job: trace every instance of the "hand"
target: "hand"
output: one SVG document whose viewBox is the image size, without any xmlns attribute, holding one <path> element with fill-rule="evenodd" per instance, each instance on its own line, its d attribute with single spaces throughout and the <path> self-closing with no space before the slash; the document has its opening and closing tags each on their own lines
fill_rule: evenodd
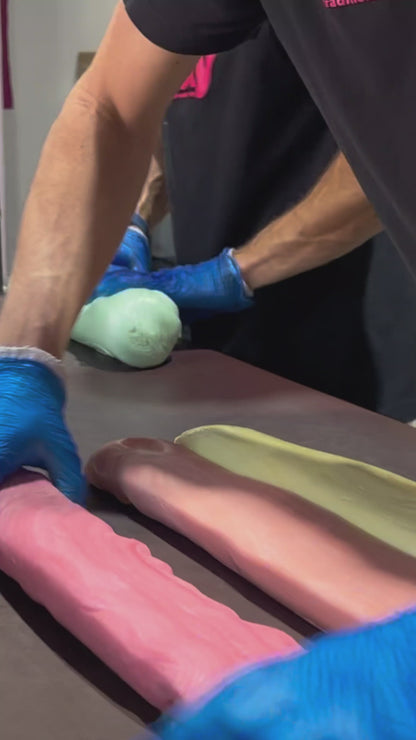
<svg viewBox="0 0 416 740">
<path fill-rule="evenodd" d="M 144 288 L 158 290 L 166 294 L 174 301 L 181 311 L 194 311 L 208 314 L 239 311 L 252 306 L 252 300 L 247 296 L 238 264 L 230 254 L 230 250 L 226 249 L 217 257 L 203 263 L 160 270 L 149 274 L 136 272 L 114 265 L 110 266 L 91 298 L 109 296 L 129 288 Z"/>
<path fill-rule="evenodd" d="M 175 719 L 161 723 L 157 736 L 166 740 L 262 740 L 408 740 L 416 738 L 416 613 L 404 615 L 394 621 L 362 629 L 355 633 L 323 637 L 317 641 L 310 652 L 293 659 L 260 666 L 239 675 L 205 703 L 180 713 Z"/>
<path fill-rule="evenodd" d="M 54 372 L 41 362 L 0 357 L 0 482 L 23 466 L 29 466 L 44 469 L 49 473 L 53 484 L 69 499 L 77 503 L 83 503 L 86 495 L 86 486 L 75 445 L 67 429 L 63 416 L 63 410 L 65 402 L 65 391 L 63 383 Z"/>
<path fill-rule="evenodd" d="M 151 266 L 151 255 L 148 234 L 148 228 L 146 222 L 135 213 L 132 218 L 131 223 L 127 230 L 115 256 L 112 262 L 113 265 L 144 273 L 150 272 Z"/>
</svg>

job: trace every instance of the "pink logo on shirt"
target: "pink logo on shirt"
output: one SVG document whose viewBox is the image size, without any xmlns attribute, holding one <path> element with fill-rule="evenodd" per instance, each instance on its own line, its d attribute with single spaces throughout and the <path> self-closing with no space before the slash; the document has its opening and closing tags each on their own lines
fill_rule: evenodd
<svg viewBox="0 0 416 740">
<path fill-rule="evenodd" d="M 322 0 L 325 7 L 328 8 L 335 8 L 348 6 L 359 5 L 365 3 L 378 1 L 376 0 Z"/>
<path fill-rule="evenodd" d="M 208 93 L 211 86 L 214 66 L 216 58 L 215 54 L 202 57 L 199 61 L 195 69 L 183 84 L 174 99 L 191 98 L 200 99 L 205 97 Z"/>
</svg>

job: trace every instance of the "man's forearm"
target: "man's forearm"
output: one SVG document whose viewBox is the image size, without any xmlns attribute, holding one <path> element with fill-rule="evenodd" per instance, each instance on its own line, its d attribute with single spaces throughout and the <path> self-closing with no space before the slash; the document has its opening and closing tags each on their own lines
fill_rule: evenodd
<svg viewBox="0 0 416 740">
<path fill-rule="evenodd" d="M 246 282 L 253 290 L 272 283 L 278 282 L 327 263 L 348 253 L 382 230 L 382 226 L 373 208 L 367 199 L 343 155 L 339 154 L 310 194 L 296 207 L 269 225 L 245 246 L 234 253 Z"/>
<path fill-rule="evenodd" d="M 150 229 L 153 229 L 157 224 L 161 222 L 169 210 L 169 201 L 167 191 L 165 175 L 163 145 L 161 136 L 159 136 L 155 151 L 152 157 L 147 177 L 143 187 L 139 201 L 136 208 L 136 213 L 140 215 L 147 223 Z"/>
<path fill-rule="evenodd" d="M 17 255 L 6 301 L 0 322 L 0 344 L 23 344 L 40 346 L 56 355 L 62 354 L 73 322 L 78 312 L 109 263 L 135 205 L 135 200 L 145 176 L 153 143 L 148 133 L 140 138 L 129 136 L 118 119 L 97 106 L 75 90 L 52 129 L 45 145 L 23 217 Z"/>
<path fill-rule="evenodd" d="M 167 104 L 196 62 L 195 58 L 171 53 L 154 45 L 136 29 L 128 16 L 123 3 L 119 2 L 106 35 L 90 68 L 71 93 L 46 142 L 24 214 L 15 263 L 7 297 L 0 318 L 0 345 L 35 345 L 60 357 L 66 346 L 72 325 L 81 307 L 111 260 L 134 208 L 146 175 Z"/>
</svg>

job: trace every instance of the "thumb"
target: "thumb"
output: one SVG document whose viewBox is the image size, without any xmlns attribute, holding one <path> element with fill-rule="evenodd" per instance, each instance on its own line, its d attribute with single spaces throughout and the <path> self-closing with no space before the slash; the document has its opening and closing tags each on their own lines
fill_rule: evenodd
<svg viewBox="0 0 416 740">
<path fill-rule="evenodd" d="M 86 501 L 88 489 L 87 482 L 79 466 L 79 470 L 76 474 L 74 471 L 69 471 L 63 468 L 52 477 L 53 484 L 64 496 L 74 503 L 84 506 Z"/>
<path fill-rule="evenodd" d="M 86 500 L 88 487 L 85 477 L 83 473 L 80 459 L 74 442 L 69 433 L 64 427 L 56 436 L 54 440 L 53 453 L 48 455 L 48 469 L 52 483 L 61 493 L 74 503 L 84 505 Z"/>
</svg>

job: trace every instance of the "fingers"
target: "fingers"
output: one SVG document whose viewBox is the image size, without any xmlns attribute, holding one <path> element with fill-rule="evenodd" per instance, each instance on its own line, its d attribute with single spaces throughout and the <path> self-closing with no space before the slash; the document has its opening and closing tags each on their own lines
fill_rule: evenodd
<svg viewBox="0 0 416 740">
<path fill-rule="evenodd" d="M 71 501 L 84 507 L 86 501 L 88 488 L 87 483 L 80 469 L 79 472 L 70 471 L 66 465 L 64 465 L 52 475 L 51 473 L 51 479 L 56 488 Z"/>
</svg>

